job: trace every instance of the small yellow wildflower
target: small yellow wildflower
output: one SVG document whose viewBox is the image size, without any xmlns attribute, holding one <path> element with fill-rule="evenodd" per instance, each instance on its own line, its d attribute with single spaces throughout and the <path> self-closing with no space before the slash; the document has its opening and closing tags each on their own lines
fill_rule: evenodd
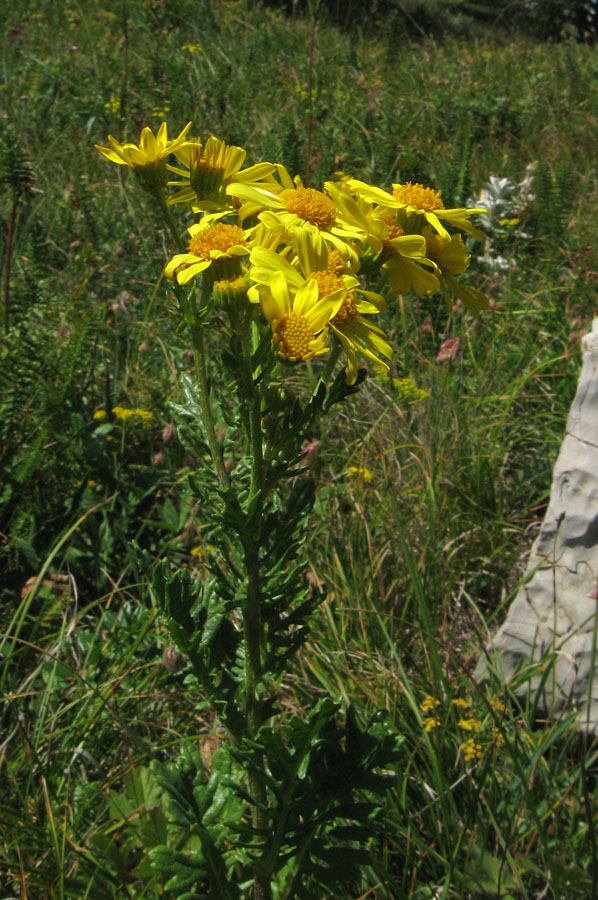
<svg viewBox="0 0 598 900">
<path fill-rule="evenodd" d="M 213 292 L 214 300 L 220 305 L 226 306 L 230 304 L 234 306 L 248 302 L 248 296 L 249 284 L 245 275 L 240 275 L 233 278 L 226 278 L 215 282 L 213 286 Z"/>
<path fill-rule="evenodd" d="M 134 413 L 137 417 L 141 419 L 143 426 L 149 428 L 151 425 L 153 418 L 153 412 L 140 408 L 135 408 Z"/>
<path fill-rule="evenodd" d="M 187 50 L 191 54 L 202 51 L 202 45 L 199 43 L 189 43 L 182 45 L 181 50 Z"/>
<path fill-rule="evenodd" d="M 328 325 L 341 306 L 343 298 L 342 292 L 337 291 L 327 297 L 319 298 L 317 285 L 315 279 L 310 279 L 295 292 L 289 289 L 289 285 L 282 271 L 274 273 L 268 286 L 261 291 L 260 298 L 262 309 L 272 328 L 273 343 L 279 356 L 291 362 L 304 361 L 321 354 L 328 352 Z"/>
<path fill-rule="evenodd" d="M 473 761 L 477 759 L 482 759 L 484 754 L 482 746 L 472 738 L 471 738 L 460 745 L 460 751 L 462 751 L 465 761 Z"/>
<path fill-rule="evenodd" d="M 157 118 L 164 119 L 169 114 L 171 107 L 169 101 L 165 101 L 163 106 L 154 106 L 152 112 L 152 117 Z"/>
<path fill-rule="evenodd" d="M 429 393 L 423 389 L 417 387 L 411 378 L 406 377 L 401 379 L 393 378 L 392 383 L 402 399 L 411 404 L 414 404 L 429 398 Z"/>
<path fill-rule="evenodd" d="M 437 716 L 433 716 L 424 718 L 423 723 L 423 727 L 426 732 L 430 732 L 441 724 L 440 720 Z"/>
<path fill-rule="evenodd" d="M 190 555 L 194 556 L 200 561 L 205 561 L 209 552 L 214 552 L 217 548 L 212 545 L 206 545 L 200 544 L 195 546 L 190 549 Z"/>
<path fill-rule="evenodd" d="M 470 701 L 466 700 L 463 698 L 455 698 L 451 700 L 451 704 L 459 708 L 468 709 L 471 705 Z"/>
<path fill-rule="evenodd" d="M 373 477 L 370 471 L 367 467 L 360 467 L 350 466 L 344 471 L 348 476 L 357 475 L 362 478 L 364 482 L 368 483 L 372 481 Z"/>
<path fill-rule="evenodd" d="M 114 406 L 112 411 L 116 418 L 120 421 L 125 422 L 131 419 L 134 414 L 133 410 L 121 407 L 122 406 Z"/>
<path fill-rule="evenodd" d="M 481 208 L 466 209 L 462 208 L 445 208 L 440 193 L 419 183 L 393 184 L 392 193 L 357 180 L 352 180 L 349 184 L 352 189 L 371 202 L 379 203 L 382 208 L 401 210 L 406 221 L 414 216 L 422 216 L 444 240 L 450 240 L 450 235 L 441 220 L 472 235 L 477 240 L 483 240 L 483 235 L 468 221 L 471 216 L 486 211 Z"/>
<path fill-rule="evenodd" d="M 102 421 L 106 419 L 107 418 L 107 414 L 106 410 L 102 409 L 100 409 L 95 411 L 93 415 L 93 419 L 97 421 Z"/>
<path fill-rule="evenodd" d="M 272 175 L 276 168 L 272 163 L 264 162 L 242 169 L 247 154 L 243 148 L 233 145 L 228 145 L 214 136 L 210 136 L 204 145 L 199 138 L 188 139 L 174 152 L 181 166 L 168 166 L 169 170 L 181 178 L 168 183 L 181 189 L 168 198 L 168 204 L 191 203 L 195 211 L 211 212 L 224 210 L 232 206 L 237 209 L 241 206 L 240 221 L 262 207 L 245 206 L 227 197 L 225 192 L 239 185 L 250 188 L 257 188 L 265 182 L 273 182 Z"/>
<path fill-rule="evenodd" d="M 109 101 L 104 104 L 104 108 L 109 112 L 115 114 L 120 110 L 121 103 L 120 99 L 112 95 Z"/>
<path fill-rule="evenodd" d="M 482 727 L 482 722 L 478 719 L 471 717 L 469 718 L 463 718 L 458 721 L 458 726 L 464 730 L 469 731 L 473 731 L 478 732 Z"/>
<path fill-rule="evenodd" d="M 424 699 L 420 705 L 420 709 L 424 712 L 428 712 L 440 706 L 440 701 L 428 694 Z"/>
<path fill-rule="evenodd" d="M 187 252 L 176 254 L 165 267 L 164 273 L 168 278 L 177 280 L 179 284 L 186 284 L 197 275 L 213 267 L 212 279 L 233 278 L 240 274 L 240 257 L 249 253 L 243 229 L 236 225 L 215 223 L 213 216 L 206 216 L 198 223 L 189 228 L 190 239 Z"/>
</svg>

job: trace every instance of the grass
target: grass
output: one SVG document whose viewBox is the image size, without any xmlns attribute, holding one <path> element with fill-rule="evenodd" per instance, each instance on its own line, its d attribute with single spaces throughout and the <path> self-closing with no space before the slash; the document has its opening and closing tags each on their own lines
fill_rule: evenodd
<svg viewBox="0 0 598 900">
<path fill-rule="evenodd" d="M 551 44 L 486 28 L 472 38 L 408 41 L 386 17 L 371 32 L 359 19 L 343 30 L 322 20 L 316 32 L 313 80 L 312 184 L 340 169 L 386 186 L 398 176 L 440 186 L 447 203 L 464 203 L 483 188 L 491 172 L 518 182 L 536 160 L 536 200 L 525 213 L 526 240 L 516 231 L 499 249 L 518 265 L 505 275 L 472 265 L 472 280 L 490 295 L 493 307 L 477 320 L 430 300 L 407 299 L 386 316 L 396 353 L 389 382 L 372 380 L 321 437 L 315 468 L 320 488 L 305 576 L 327 593 L 307 647 L 283 688 L 282 702 L 292 709 L 325 689 L 354 703 L 363 716 L 384 707 L 405 739 L 383 829 L 355 898 L 597 897 L 595 747 L 583 744 L 567 718 L 538 723 L 532 696 L 524 701 L 504 685 L 478 686 L 471 673 L 488 634 L 502 618 L 548 496 L 552 469 L 579 371 L 578 339 L 595 314 L 598 62 L 593 48 L 572 43 Z M 166 110 L 173 133 L 192 118 L 195 130 L 246 146 L 250 163 L 266 157 L 305 173 L 309 21 L 248 2 L 183 2 L 61 4 L 37 0 L 23 12 L 11 7 L 2 32 L 2 185 L 0 229 L 5 244 L 17 196 L 8 287 L 9 327 L 1 342 L 0 453 L 4 475 L 0 492 L 2 738 L 0 745 L 0 886 L 5 897 L 171 897 L 147 862 L 147 851 L 167 833 L 164 801 L 146 766 L 152 758 L 171 759 L 183 740 L 207 742 L 216 728 L 185 681 L 186 673 L 149 600 L 130 542 L 200 571 L 205 534 L 193 494 L 190 461 L 173 435 L 167 400 L 177 398 L 176 373 L 191 368 L 161 275 L 168 244 L 150 206 L 92 148 L 110 133 L 127 140 Z M 151 423 L 93 420 L 94 412 L 117 405 L 152 412 Z M 456 359 L 436 360 L 446 338 L 461 339 Z M 469 738 L 478 741 L 482 758 L 464 759 Z M 474 733 L 458 724 L 468 717 L 480 725 Z M 421 709 L 430 695 L 433 716 Z"/>
</svg>

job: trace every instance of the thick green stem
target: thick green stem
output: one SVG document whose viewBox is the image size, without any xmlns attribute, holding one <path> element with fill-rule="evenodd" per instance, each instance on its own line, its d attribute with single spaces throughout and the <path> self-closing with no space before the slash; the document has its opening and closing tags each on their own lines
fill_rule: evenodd
<svg viewBox="0 0 598 900">
<path fill-rule="evenodd" d="M 243 611 L 245 646 L 245 706 L 249 739 L 254 738 L 263 722 L 263 703 L 259 695 L 259 684 L 262 674 L 262 650 L 264 643 L 264 628 L 262 618 L 262 609 L 260 555 L 263 521 L 263 498 L 264 478 L 263 439 L 261 421 L 261 395 L 254 382 L 250 340 L 251 334 L 251 320 L 247 315 L 241 328 L 243 368 L 242 382 L 243 400 L 249 407 L 249 436 L 251 459 L 250 499 L 254 507 L 254 517 L 251 526 L 251 537 L 246 544 L 245 557 L 247 576 L 247 589 Z M 252 812 L 252 825 L 262 841 L 266 839 L 268 825 L 267 796 L 264 781 L 254 772 L 250 772 L 248 778 L 248 790 L 253 801 Z M 254 875 L 254 900 L 271 900 L 270 871 L 262 870 L 258 863 Z"/>
</svg>

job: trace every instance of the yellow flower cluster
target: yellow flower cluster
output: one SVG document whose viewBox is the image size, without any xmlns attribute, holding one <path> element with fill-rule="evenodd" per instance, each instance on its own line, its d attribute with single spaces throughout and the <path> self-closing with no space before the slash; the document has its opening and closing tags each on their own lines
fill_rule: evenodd
<svg viewBox="0 0 598 900">
<path fill-rule="evenodd" d="M 417 387 L 411 378 L 406 377 L 401 379 L 395 378 L 392 381 L 393 386 L 397 391 L 401 399 L 410 404 L 418 403 L 429 398 L 429 393 L 423 389 Z"/>
<path fill-rule="evenodd" d="M 446 711 L 444 718 L 447 732 L 454 719 L 449 712 L 450 707 L 457 713 L 457 760 L 461 758 L 466 762 L 476 762 L 484 758 L 485 753 L 502 745 L 504 741 L 501 729 L 497 724 L 497 715 L 504 716 L 508 710 L 505 705 L 499 698 L 487 698 L 483 704 L 484 714 L 480 717 L 475 714 L 474 698 L 454 697 L 447 706 L 437 698 L 427 694 L 420 704 L 420 709 L 424 716 L 421 722 L 422 729 L 428 733 L 441 726 L 441 713 L 444 707 Z M 489 706 L 492 711 L 491 715 L 488 711 Z M 467 732 L 472 736 L 466 737 Z"/>
<path fill-rule="evenodd" d="M 153 419 L 153 412 L 140 408 L 130 409 L 115 405 L 112 409 L 112 413 L 117 420 L 123 423 L 126 423 L 135 417 L 139 420 L 143 426 L 147 428 L 151 427 Z M 93 415 L 93 419 L 97 421 L 103 421 L 107 419 L 108 415 L 105 409 L 97 409 Z"/>
<path fill-rule="evenodd" d="M 271 329 L 273 349 L 280 359 L 292 365 L 328 353 L 333 346 L 345 352 L 348 384 L 356 383 L 358 354 L 372 362 L 378 371 L 388 371 L 392 349 L 383 331 L 371 319 L 385 310 L 387 299 L 413 290 L 418 296 L 442 291 L 450 305 L 457 296 L 473 314 L 489 305 L 484 295 L 456 278 L 468 268 L 470 257 L 462 236 L 482 238 L 469 219 L 484 210 L 446 207 L 439 192 L 420 183 L 393 184 L 390 192 L 345 175 L 319 189 L 304 185 L 299 176 L 292 177 L 283 165 L 265 162 L 245 167 L 246 150 L 210 136 L 204 143 L 200 138 L 187 136 L 189 125 L 174 139 L 169 141 L 165 122 L 155 137 L 148 127 L 143 130 L 139 145 L 121 144 L 110 136 L 109 147 L 96 147 L 108 160 L 130 167 L 147 188 L 157 193 L 163 206 L 166 182 L 175 189 L 166 202 L 190 206 L 199 219 L 190 227 L 187 248 L 172 257 L 164 269 L 166 276 L 183 286 L 199 276 L 205 289 L 217 283 L 220 296 L 234 300 L 239 297 L 259 306 Z M 425 392 L 400 384 L 412 401 L 423 399 Z M 381 285 L 382 294 L 365 289 L 364 275 Z M 236 285 L 230 296 L 224 285 L 228 280 Z M 184 48 L 194 53 L 198 45 L 186 44 Z"/>
<path fill-rule="evenodd" d="M 481 730 L 483 724 L 481 720 L 471 717 L 469 718 L 461 718 L 457 723 L 460 728 L 466 731 L 473 731 L 477 732 Z"/>
<path fill-rule="evenodd" d="M 429 712 L 435 709 L 440 706 L 440 701 L 428 694 L 421 703 L 420 708 L 423 712 Z"/>
<path fill-rule="evenodd" d="M 481 744 L 476 742 L 472 737 L 460 745 L 460 750 L 462 751 L 464 760 L 469 762 L 483 759 L 484 753 Z"/>
<path fill-rule="evenodd" d="M 361 479 L 366 483 L 372 482 L 373 478 L 371 471 L 366 467 L 362 467 L 350 466 L 345 469 L 345 474 L 349 476 L 357 476 Z"/>
<path fill-rule="evenodd" d="M 170 111 L 170 102 L 165 100 L 162 106 L 154 106 L 152 112 L 152 117 L 161 119 L 165 118 Z"/>
<path fill-rule="evenodd" d="M 120 99 L 112 95 L 109 101 L 104 104 L 104 108 L 109 112 L 115 114 L 119 111 L 121 104 Z"/>
<path fill-rule="evenodd" d="M 435 716 L 430 716 L 423 719 L 423 727 L 426 732 L 429 732 L 440 725 L 441 723 L 439 718 Z"/>
</svg>

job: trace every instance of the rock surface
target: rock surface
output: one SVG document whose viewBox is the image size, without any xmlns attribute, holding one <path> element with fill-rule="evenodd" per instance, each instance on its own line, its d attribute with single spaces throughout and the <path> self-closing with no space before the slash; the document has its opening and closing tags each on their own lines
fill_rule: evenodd
<svg viewBox="0 0 598 900">
<path fill-rule="evenodd" d="M 566 433 L 554 470 L 549 505 L 539 535 L 532 548 L 525 576 L 509 610 L 507 618 L 488 648 L 490 663 L 508 681 L 518 674 L 514 687 L 517 693 L 530 692 L 533 697 L 539 695 L 539 707 L 554 714 L 574 709 L 580 729 L 598 734 L 598 384 L 598 319 L 594 319 L 591 333 L 583 338 L 583 364 L 576 395 L 569 414 Z M 477 676 L 483 678 L 489 661 L 478 665 Z"/>
</svg>

